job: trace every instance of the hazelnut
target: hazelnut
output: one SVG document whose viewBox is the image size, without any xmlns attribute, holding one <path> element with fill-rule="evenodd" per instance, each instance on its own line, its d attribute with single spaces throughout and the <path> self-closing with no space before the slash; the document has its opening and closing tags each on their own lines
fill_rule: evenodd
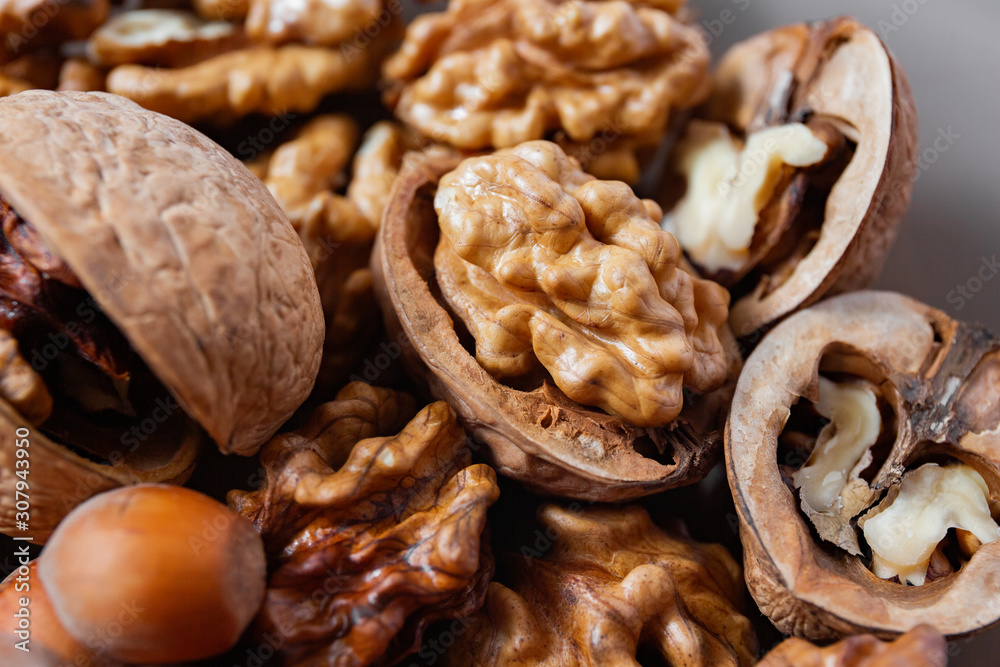
<svg viewBox="0 0 1000 667">
<path fill-rule="evenodd" d="M 231 649 L 256 613 L 263 599 L 266 581 L 266 564 L 262 540 L 251 524 L 219 502 L 190 489 L 167 485 L 137 485 L 104 493 L 79 506 L 61 522 L 43 552 L 38 570 L 59 620 L 71 635 L 84 644 L 100 636 L 111 656 L 132 663 L 161 663 L 203 659 Z"/>
<path fill-rule="evenodd" d="M 99 661 L 93 650 L 69 635 L 55 614 L 48 593 L 37 575 L 38 559 L 21 568 L 15 569 L 0 585 L 0 633 L 5 638 L 0 644 L 0 662 L 6 667 L 61 667 L 65 665 L 100 665 L 104 667 L 111 667 L 111 662 L 103 660 Z"/>
</svg>

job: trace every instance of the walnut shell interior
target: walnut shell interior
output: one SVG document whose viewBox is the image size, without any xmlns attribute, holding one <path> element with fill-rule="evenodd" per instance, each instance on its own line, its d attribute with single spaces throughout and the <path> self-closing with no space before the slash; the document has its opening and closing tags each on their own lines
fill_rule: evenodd
<svg viewBox="0 0 1000 667">
<path fill-rule="evenodd" d="M 464 334 L 444 306 L 434 278 L 433 258 L 439 231 L 433 200 L 439 178 L 456 167 L 460 158 L 443 152 L 429 152 L 406 159 L 388 203 L 372 260 L 376 289 L 391 335 L 405 335 L 404 358 L 412 375 L 425 381 L 434 395 L 451 403 L 469 434 L 487 446 L 485 453 L 493 466 L 537 491 L 592 500 L 613 501 L 633 498 L 698 480 L 717 460 L 721 435 L 716 427 L 727 406 L 733 382 L 705 395 L 686 392 L 684 407 L 678 419 L 663 428 L 638 428 L 604 412 L 572 402 L 550 382 L 525 390 L 501 384 L 479 365 L 461 338 Z M 739 354 L 732 350 L 730 379 L 739 369 Z"/>
<path fill-rule="evenodd" d="M 910 88 L 904 73 L 875 33 L 853 18 L 841 17 L 823 21 L 790 25 L 762 33 L 730 48 L 717 66 L 712 94 L 696 115 L 701 120 L 724 124 L 736 138 L 792 122 L 803 123 L 832 147 L 825 161 L 815 168 L 797 169 L 786 166 L 780 182 L 759 215 L 746 264 L 738 269 L 707 274 L 730 287 L 734 297 L 729 320 L 736 337 L 746 337 L 827 296 L 868 286 L 877 276 L 909 202 L 916 171 L 917 116 Z M 665 209 L 679 194 L 675 173 L 665 185 Z"/>
<path fill-rule="evenodd" d="M 888 450 L 877 456 L 871 467 L 870 485 L 878 497 L 894 489 L 905 472 L 926 461 L 959 461 L 983 475 L 992 501 L 1000 497 L 1000 419 L 994 406 L 999 338 L 982 329 L 953 321 L 941 312 L 900 295 L 877 292 L 860 292 L 834 298 L 794 315 L 773 330 L 748 359 L 737 388 L 726 432 L 727 470 L 739 517 L 748 586 L 762 610 L 782 632 L 813 639 L 828 639 L 856 633 L 871 633 L 886 639 L 929 620 L 945 635 L 962 635 L 980 630 L 1000 620 L 1000 543 L 982 544 L 959 569 L 916 587 L 881 579 L 868 569 L 865 559 L 818 538 L 791 488 L 782 481 L 778 442 L 798 402 L 815 398 L 819 372 L 845 372 L 872 380 L 891 405 L 894 416 Z"/>
</svg>

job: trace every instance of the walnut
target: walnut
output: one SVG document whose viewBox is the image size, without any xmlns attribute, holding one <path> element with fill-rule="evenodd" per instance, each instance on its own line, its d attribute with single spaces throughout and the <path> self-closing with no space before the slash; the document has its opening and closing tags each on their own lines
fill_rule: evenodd
<svg viewBox="0 0 1000 667">
<path fill-rule="evenodd" d="M 644 509 L 634 506 L 575 510 L 556 505 L 543 505 L 538 513 L 542 533 L 553 542 L 550 551 L 539 557 L 517 554 L 498 555 L 509 579 L 491 582 L 483 608 L 466 623 L 467 627 L 444 658 L 445 667 L 521 664 L 580 667 L 584 666 L 637 664 L 635 655 L 640 646 L 659 654 L 669 665 L 753 665 L 758 645 L 749 620 L 740 613 L 743 585 L 740 568 L 722 546 L 697 543 L 684 536 L 668 534 L 653 524 Z"/>
<path fill-rule="evenodd" d="M 34 88 L 31 83 L 23 80 L 0 75 L 0 97 L 4 97 L 16 94 Z"/>
<path fill-rule="evenodd" d="M 15 531 L 16 442 L 30 430 L 32 493 L 30 532 L 42 542 L 62 516 L 89 496 L 126 483 L 184 480 L 192 472 L 202 427 L 223 451 L 252 455 L 308 396 L 318 369 L 323 326 L 318 294 L 306 255 L 287 219 L 262 184 L 221 148 L 187 126 L 110 95 L 29 91 L 0 101 L 0 148 L 7 157 L 0 169 L 0 327 L 5 333 L 0 407 L 0 531 Z"/>
<path fill-rule="evenodd" d="M 657 229 L 649 213 L 656 205 L 638 200 L 625 185 L 595 181 L 553 144 L 538 141 L 488 158 L 473 158 L 460 167 L 458 158 L 434 151 L 405 161 L 390 199 L 372 261 L 378 294 L 390 333 L 407 337 L 402 356 L 410 371 L 428 382 L 433 393 L 453 405 L 474 438 L 488 445 L 487 456 L 495 467 L 540 491 L 590 499 L 623 500 L 697 480 L 718 458 L 721 425 L 740 361 L 725 323 L 725 293 L 716 285 L 692 278 L 684 269 L 673 238 Z M 536 214 L 561 235 L 543 239 L 525 222 Z M 488 219 L 502 241 L 495 254 L 485 250 L 493 241 L 475 227 Z M 489 325 L 493 312 L 517 325 L 511 337 Z M 546 328 L 568 344 L 548 346 L 530 327 Z M 666 426 L 638 425 L 605 409 L 654 421 Z M 489 371 L 505 366 L 525 375 L 498 379 Z M 568 250 L 580 245 L 564 264 L 552 263 L 557 249 Z M 574 380 L 569 364 L 601 375 Z M 606 194 L 622 214 L 608 215 L 599 197 Z M 494 216 L 503 205 L 520 227 Z M 456 251 L 497 270 L 490 272 L 460 258 Z M 632 348 L 612 341 L 619 332 L 626 332 Z M 448 234 L 468 235 L 475 243 L 447 240 Z M 649 349 L 654 337 L 670 347 L 667 351 Z M 610 292 L 627 279 L 637 290 Z M 593 409 L 571 399 L 568 393 L 600 405 Z M 601 261 L 622 271 L 601 273 Z M 449 209 L 440 223 L 435 204 Z M 475 354 L 492 367 L 485 367 L 467 351 L 475 345 Z M 469 201 L 466 189 L 484 193 Z M 630 392 L 644 391 L 641 404 Z M 434 252 L 440 232 L 443 250 Z M 499 262 L 508 255 L 518 261 Z"/>
<path fill-rule="evenodd" d="M 691 107 L 703 101 L 707 93 L 709 53 L 701 33 L 675 16 L 684 3 L 571 0 L 451 0 L 445 12 L 417 17 L 408 28 L 403 46 L 383 67 L 389 88 L 385 98 L 400 119 L 435 140 L 466 150 L 510 147 L 534 139 L 561 138 L 588 168 L 591 158 L 602 164 L 602 177 L 635 180 L 638 174 L 635 151 L 658 144 L 663 137 L 673 110 Z M 616 160 L 598 160 L 609 148 Z M 621 159 L 626 150 L 632 159 Z"/>
<path fill-rule="evenodd" d="M 802 639 L 793 638 L 786 640 L 770 652 L 758 663 L 758 667 L 894 667 L 898 666 L 917 667 L 944 667 L 948 663 L 945 640 L 931 625 L 920 625 L 891 642 L 883 642 L 872 635 L 857 635 L 846 638 L 832 645 L 820 648 Z"/>
<path fill-rule="evenodd" d="M 249 0 L 249 9 L 246 21 L 246 29 L 249 36 L 256 41 L 277 45 L 292 42 L 298 42 L 316 46 L 332 46 L 351 41 L 359 30 L 383 29 L 393 20 L 390 12 L 383 8 L 383 0 L 350 0 L 343 2 L 332 3 L 325 0 Z"/>
<path fill-rule="evenodd" d="M 243 20 L 246 17 L 249 10 L 249 0 L 193 0 L 192 4 L 197 14 L 206 20 L 212 21 L 221 20 L 236 22 Z"/>
<path fill-rule="evenodd" d="M 60 69 L 58 83 L 56 89 L 60 91 L 98 92 L 105 91 L 105 80 L 106 74 L 104 70 L 95 66 L 83 58 L 72 58 L 64 61 Z"/>
<path fill-rule="evenodd" d="M 482 158 L 470 158 L 441 178 L 434 201 L 442 235 L 435 254 L 435 271 L 445 299 L 476 340 L 476 360 L 496 378 L 524 376 L 542 366 L 572 401 L 600 408 L 638 427 L 661 427 L 674 420 L 682 410 L 684 386 L 703 392 L 718 388 L 726 379 L 726 353 L 718 337 L 727 315 L 728 298 L 718 285 L 694 279 L 679 264 L 680 249 L 675 239 L 656 227 L 662 212 L 654 202 L 637 198 L 626 184 L 589 177 L 553 143 L 532 142 Z"/>
<path fill-rule="evenodd" d="M 394 123 L 378 122 L 367 131 L 356 153 L 357 126 L 348 116 L 322 115 L 312 119 L 290 140 L 278 147 L 273 154 L 257 163 L 257 174 L 265 183 L 298 231 L 312 262 L 319 288 L 327 324 L 323 358 L 317 383 L 317 392 L 323 392 L 343 386 L 348 374 L 378 337 L 380 316 L 373 296 L 371 275 L 368 266 L 372 246 L 391 187 L 406 151 L 415 145 L 415 139 Z M 349 185 L 346 169 L 354 154 Z"/>
<path fill-rule="evenodd" d="M 494 473 L 486 464 L 470 465 L 470 450 L 450 408 L 443 401 L 427 406 L 406 423 L 414 408 L 407 396 L 353 382 L 342 390 L 336 400 L 320 407 L 301 430 L 275 437 L 262 451 L 261 459 L 266 471 L 266 487 L 256 492 L 230 492 L 230 504 L 256 525 L 264 538 L 272 570 L 263 609 L 256 622 L 261 635 L 280 633 L 284 641 L 278 650 L 284 665 L 391 663 L 416 649 L 425 625 L 438 619 L 463 617 L 481 604 L 494 565 L 485 543 L 479 544 L 488 508 L 498 496 Z M 398 435 L 388 435 L 405 423 Z"/>
<path fill-rule="evenodd" d="M 8 57 L 39 47 L 60 45 L 64 42 L 85 39 L 108 18 L 110 7 L 108 0 L 66 0 L 54 6 L 50 0 L 0 0 L 0 31 L 3 35 L 3 43 L 0 47 L 0 60 L 4 54 Z"/>
<path fill-rule="evenodd" d="M 89 56 L 95 64 L 108 67 L 130 63 L 169 67 L 181 67 L 193 64 L 238 47 L 244 42 L 243 33 L 233 24 L 223 21 L 206 22 L 187 11 L 154 9 L 141 9 L 122 12 L 103 25 L 90 37 L 87 47 Z"/>
<path fill-rule="evenodd" d="M 867 286 L 876 278 L 908 204 L 916 173 L 917 121 L 912 95 L 904 73 L 875 34 L 855 19 L 843 17 L 827 21 L 792 25 L 763 33 L 731 48 L 718 65 L 713 92 L 686 129 L 673 154 L 673 168 L 664 187 L 664 228 L 674 232 L 690 259 L 703 274 L 728 286 L 738 297 L 731 308 L 730 322 L 737 336 L 747 336 L 826 296 Z"/>
<path fill-rule="evenodd" d="M 63 60 L 54 50 L 47 49 L 31 51 L 0 65 L 0 75 L 12 79 L 22 81 L 27 88 L 34 88 L 53 89 L 57 84 Z"/>
<path fill-rule="evenodd" d="M 927 621 L 947 636 L 974 632 L 1000 620 L 1000 607 L 994 600 L 1000 532 L 996 519 L 1000 487 L 1000 381 L 1000 338 L 978 327 L 953 321 L 943 313 L 897 294 L 860 292 L 831 299 L 797 313 L 775 328 L 748 358 L 737 387 L 726 432 L 727 468 L 740 522 L 748 586 L 759 607 L 783 633 L 821 640 L 868 632 L 886 639 Z"/>
<path fill-rule="evenodd" d="M 147 108 L 189 123 L 206 120 L 221 123 L 252 113 L 273 115 L 312 111 L 324 96 L 334 92 L 360 89 L 372 82 L 380 49 L 375 44 L 357 53 L 334 49 L 296 45 L 244 49 L 228 52 L 187 67 L 175 69 L 159 69 L 137 65 L 121 65 L 111 70 L 107 80 L 108 91 L 129 98 Z"/>
</svg>

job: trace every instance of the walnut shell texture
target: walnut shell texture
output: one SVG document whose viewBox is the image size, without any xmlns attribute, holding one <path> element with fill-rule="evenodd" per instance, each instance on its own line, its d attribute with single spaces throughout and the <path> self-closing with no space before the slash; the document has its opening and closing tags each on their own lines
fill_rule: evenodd
<svg viewBox="0 0 1000 667">
<path fill-rule="evenodd" d="M 770 652 L 758 663 L 758 667 L 945 667 L 948 661 L 944 637 L 930 625 L 920 625 L 891 642 L 883 642 L 871 635 L 854 635 L 829 646 L 819 647 L 801 639 L 792 638 L 783 642 Z"/>
<path fill-rule="evenodd" d="M 863 632 L 887 639 L 927 622 L 948 636 L 973 633 L 1000 620 L 1000 543 L 983 544 L 956 572 L 920 586 L 908 586 L 877 578 L 861 559 L 816 538 L 791 489 L 783 483 L 777 442 L 797 401 L 815 398 L 819 370 L 853 373 L 876 383 L 894 411 L 895 432 L 890 451 L 873 464 L 877 469 L 869 486 L 879 494 L 895 487 L 907 469 L 934 456 L 961 461 L 983 475 L 993 499 L 1000 496 L 1000 412 L 997 408 L 1000 338 L 977 327 L 956 322 L 943 313 L 898 294 L 879 292 L 858 292 L 833 298 L 794 315 L 770 332 L 748 359 L 734 397 L 726 434 L 727 471 L 739 518 L 748 587 L 761 609 L 783 633 L 822 641 Z"/>
<path fill-rule="evenodd" d="M 577 667 L 636 664 L 636 652 L 641 645 L 658 654 L 670 665 L 752 666 L 757 647 L 750 621 L 739 613 L 742 584 L 740 568 L 722 546 L 701 544 L 665 532 L 654 525 L 644 510 L 638 507 L 570 509 L 557 505 L 544 505 L 538 512 L 544 535 L 552 540 L 551 552 L 538 556 L 506 554 L 511 589 L 499 582 L 491 582 L 484 608 L 472 618 L 443 663 L 449 667 L 470 667 L 474 665 L 535 665 Z"/>
<path fill-rule="evenodd" d="M 717 67 L 714 89 L 700 114 L 709 120 L 722 122 L 742 133 L 797 120 L 820 119 L 843 133 L 854 146 L 853 156 L 831 189 L 821 214 L 823 220 L 813 245 L 778 273 L 747 278 L 749 284 L 731 307 L 730 324 L 738 338 L 749 335 L 826 296 L 869 286 L 877 277 L 908 205 L 916 175 L 917 115 L 909 84 L 903 71 L 874 32 L 853 18 L 842 17 L 825 21 L 791 25 L 765 32 L 730 48 Z M 784 194 L 795 198 L 805 186 L 794 178 Z"/>
<path fill-rule="evenodd" d="M 190 127 L 112 95 L 33 91 L 0 100 L 0 127 L 13 128 L 0 134 L 0 147 L 8 157 L 0 167 L 0 194 L 35 227 L 48 247 L 71 267 L 85 288 L 184 409 L 205 428 L 223 451 L 252 455 L 307 397 L 316 377 L 324 333 L 323 316 L 310 263 L 288 219 L 260 181 L 221 148 Z"/>
<path fill-rule="evenodd" d="M 320 407 L 301 430 L 276 437 L 261 452 L 268 483 L 260 492 L 230 492 L 230 503 L 261 530 L 272 568 L 264 605 L 256 624 L 263 636 L 278 632 L 285 640 L 278 650 L 285 665 L 344 664 L 390 664 L 418 648 L 424 627 L 437 619 L 465 617 L 481 605 L 494 566 L 486 541 L 480 542 L 488 508 L 499 495 L 493 470 L 483 464 L 471 465 L 471 453 L 453 413 L 444 401 L 428 405 L 406 424 L 414 408 L 408 397 L 354 382 L 343 389 L 336 400 Z M 398 435 L 385 436 L 405 423 Z"/>
<path fill-rule="evenodd" d="M 694 482 L 706 473 L 717 460 L 720 427 L 734 381 L 704 395 L 688 390 L 680 416 L 664 428 L 639 428 L 608 414 L 571 401 L 549 381 L 532 390 L 521 390 L 497 382 L 464 347 L 452 317 L 438 299 L 433 260 L 439 229 L 433 202 L 438 180 L 458 164 L 458 158 L 443 151 L 430 150 L 405 161 L 389 201 L 372 258 L 375 286 L 390 335 L 404 334 L 410 345 L 403 346 L 403 358 L 413 376 L 425 379 L 434 395 L 449 402 L 472 437 L 488 446 L 484 453 L 498 472 L 518 479 L 539 492 L 600 501 L 619 501 Z M 738 374 L 740 360 L 730 333 L 724 327 L 721 332 L 727 351 L 730 379 Z"/>
</svg>

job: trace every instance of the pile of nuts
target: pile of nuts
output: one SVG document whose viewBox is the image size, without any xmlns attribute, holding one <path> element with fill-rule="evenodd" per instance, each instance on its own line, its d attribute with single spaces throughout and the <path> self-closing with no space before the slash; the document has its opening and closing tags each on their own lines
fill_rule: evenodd
<svg viewBox="0 0 1000 667">
<path fill-rule="evenodd" d="M 916 111 L 904 72 L 872 30 L 848 17 L 777 28 L 735 45 L 712 67 L 706 38 L 685 0 L 453 0 L 408 22 L 396 0 L 181 0 L 111 4 L 104 0 L 0 0 L 0 485 L 0 531 L 14 538 L 20 565 L 0 586 L 0 665 L 620 665 L 944 665 L 946 637 L 971 634 L 1000 621 L 1000 337 L 900 295 L 869 291 L 904 216 L 916 174 Z M 695 541 L 678 517 L 688 489 L 706 492 L 724 467 L 739 545 Z"/>
</svg>

